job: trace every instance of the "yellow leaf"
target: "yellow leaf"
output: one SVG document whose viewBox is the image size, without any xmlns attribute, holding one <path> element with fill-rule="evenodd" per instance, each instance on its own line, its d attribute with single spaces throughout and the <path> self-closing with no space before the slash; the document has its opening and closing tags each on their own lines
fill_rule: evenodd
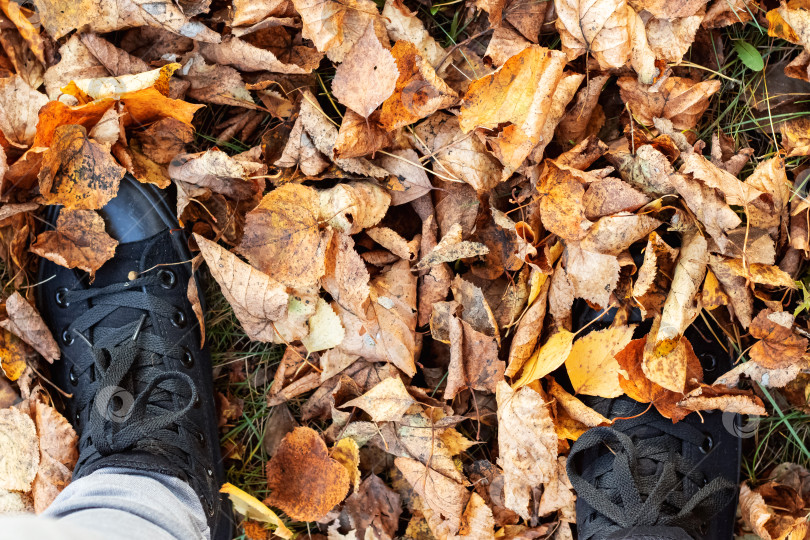
<svg viewBox="0 0 810 540">
<path fill-rule="evenodd" d="M 181 67 L 179 63 L 170 63 L 158 69 L 136 74 L 113 77 L 104 77 L 88 79 L 83 79 L 72 81 L 61 90 L 65 93 L 74 96 L 83 104 L 97 99 L 110 98 L 119 98 L 124 94 L 141 90 L 152 87 L 156 88 L 164 96 L 168 96 L 169 86 L 169 80 L 174 72 Z"/>
<path fill-rule="evenodd" d="M 619 383 L 618 374 L 621 369 L 614 356 L 626 346 L 631 340 L 635 326 L 619 326 L 597 331 L 593 331 L 575 342 L 565 363 L 575 393 L 611 398 L 618 397 L 624 393 Z"/>
<path fill-rule="evenodd" d="M 541 378 L 550 373 L 562 365 L 570 354 L 572 347 L 572 342 L 575 334 L 563 329 L 562 329 L 550 337 L 548 341 L 533 354 L 524 367 L 523 373 L 519 380 L 513 384 L 513 388 L 517 389 Z"/>
<path fill-rule="evenodd" d="M 349 480 L 355 491 L 359 490 L 361 474 L 359 470 L 360 457 L 359 456 L 359 448 L 356 441 L 350 438 L 343 438 L 334 445 L 330 453 L 330 457 L 344 466 L 349 474 Z"/>
<path fill-rule="evenodd" d="M 225 483 L 220 490 L 220 493 L 224 493 L 228 495 L 236 512 L 244 516 L 245 518 L 270 524 L 276 527 L 274 534 L 285 539 L 291 539 L 293 534 L 284 524 L 280 518 L 269 508 L 259 500 L 229 483 Z"/>
</svg>

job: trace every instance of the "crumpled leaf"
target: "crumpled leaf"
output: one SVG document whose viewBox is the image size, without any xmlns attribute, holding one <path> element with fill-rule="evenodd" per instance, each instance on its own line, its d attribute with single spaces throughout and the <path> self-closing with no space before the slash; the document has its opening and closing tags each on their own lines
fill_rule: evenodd
<svg viewBox="0 0 810 540">
<path fill-rule="evenodd" d="M 440 109 L 449 107 L 457 102 L 458 96 L 436 73 L 432 66 L 419 53 L 418 49 L 408 41 L 397 41 L 391 51 L 399 73 L 393 94 L 385 100 L 382 106 L 380 120 L 383 126 L 389 131 L 411 124 L 434 113 Z"/>
<path fill-rule="evenodd" d="M 668 294 L 679 250 L 671 247 L 656 233 L 651 232 L 644 253 L 644 259 L 642 265 L 639 269 L 632 291 L 633 299 L 637 302 L 645 317 L 661 314 Z"/>
<path fill-rule="evenodd" d="M 768 35 L 781 38 L 794 43 L 803 45 L 806 48 L 810 48 L 810 10 L 808 10 L 806 2 L 802 0 L 790 0 L 786 2 L 783 0 L 778 8 L 771 10 L 767 12 L 768 26 Z"/>
<path fill-rule="evenodd" d="M 410 202 L 430 192 L 433 188 L 431 182 L 426 173 L 426 169 L 420 164 L 418 155 L 412 148 L 401 150 L 394 150 L 380 159 L 380 166 L 396 178 L 396 185 L 389 176 L 387 190 L 391 196 L 391 206 L 396 206 Z"/>
<path fill-rule="evenodd" d="M 39 444 L 35 425 L 33 420 L 27 415 L 14 407 L 4 409 L 0 409 L 0 449 L 4 459 L 0 461 L 0 489 L 20 491 L 26 492 L 30 490 L 40 464 Z"/>
<path fill-rule="evenodd" d="M 373 158 L 376 152 L 392 143 L 391 134 L 385 131 L 378 122 L 379 115 L 376 111 L 369 118 L 365 118 L 351 110 L 347 109 L 340 127 L 333 151 L 335 158 L 355 158 L 369 155 Z M 383 165 L 381 166 L 390 173 L 390 168 Z M 393 158 L 388 158 L 394 161 L 400 161 Z M 391 191 L 392 197 L 395 192 Z"/>
<path fill-rule="evenodd" d="M 461 103 L 459 127 L 465 134 L 475 128 L 499 129 L 498 137 L 490 136 L 488 142 L 495 156 L 504 164 L 503 179 L 519 168 L 523 161 L 537 144 L 541 142 L 543 128 L 554 98 L 554 91 L 562 78 L 565 61 L 561 53 L 533 45 L 511 58 L 496 72 L 471 83 Z"/>
<path fill-rule="evenodd" d="M 67 125 L 55 128 L 53 144 L 44 155 L 39 178 L 40 191 L 45 204 L 60 204 L 70 209 L 99 209 L 117 195 L 119 184 L 126 171 L 100 146 L 89 139 L 85 128 L 77 125 Z"/>
<path fill-rule="evenodd" d="M 514 391 L 506 382 L 500 382 L 497 387 L 498 421 L 498 446 L 499 450 L 498 465 L 504 470 L 504 506 L 528 520 L 530 516 L 529 504 L 534 489 L 540 487 L 556 478 L 557 438 L 549 411 L 543 397 L 530 387 L 524 387 Z"/>
<path fill-rule="evenodd" d="M 460 223 L 455 223 L 434 248 L 419 261 L 415 267 L 418 270 L 435 266 L 442 263 L 450 262 L 465 258 L 475 257 L 489 253 L 489 249 L 485 245 L 478 242 L 466 241 L 462 241 L 462 229 Z"/>
<path fill-rule="evenodd" d="M 677 406 L 691 410 L 719 410 L 730 413 L 767 416 L 767 413 L 761 399 L 753 394 L 750 390 L 743 390 L 731 389 L 722 385 L 713 386 L 702 385 L 688 393 L 678 402 Z"/>
<path fill-rule="evenodd" d="M 279 73 L 294 74 L 306 74 L 315 69 L 320 61 L 321 56 L 311 49 L 302 48 L 304 53 L 295 58 L 303 64 L 285 62 L 279 59 L 273 51 L 258 47 L 246 41 L 234 36 L 228 36 L 220 42 L 203 43 L 199 45 L 199 53 L 211 64 L 227 64 L 243 71 L 257 71 L 268 70 Z"/>
<path fill-rule="evenodd" d="M 112 238 L 106 233 L 103 218 L 92 210 L 71 210 L 66 208 L 61 210 L 58 217 L 55 230 L 41 233 L 34 244 L 30 246 L 31 251 L 66 268 L 78 268 L 90 274 L 91 282 L 96 271 L 108 260 L 114 256 L 118 242 Z"/>
<path fill-rule="evenodd" d="M 199 22 L 190 20 L 176 4 L 167 0 L 106 0 L 100 3 L 95 0 L 79 0 L 67 3 L 60 0 L 35 0 L 35 4 L 45 29 L 54 39 L 58 39 L 75 29 L 87 29 L 102 34 L 125 28 L 144 26 L 150 26 L 163 29 L 176 34 L 194 39 L 201 42 L 220 42 L 221 36 Z"/>
<path fill-rule="evenodd" d="M 353 407 L 358 407 L 368 413 L 374 422 L 399 422 L 405 413 L 416 400 L 410 395 L 399 377 L 391 377 L 385 379 L 361 396 L 343 404 L 340 408 Z"/>
<path fill-rule="evenodd" d="M 60 359 L 60 350 L 50 331 L 35 308 L 19 293 L 15 291 L 6 300 L 6 311 L 9 319 L 0 321 L 0 326 L 13 333 L 31 346 L 49 362 Z"/>
<path fill-rule="evenodd" d="M 258 185 L 248 177 L 259 170 L 257 166 L 249 162 L 236 160 L 218 149 L 210 149 L 206 151 L 194 154 L 179 154 L 174 157 L 168 168 L 168 174 L 173 179 L 209 189 L 216 193 L 221 193 L 234 199 L 247 199 L 255 195 L 258 191 Z"/>
<path fill-rule="evenodd" d="M 556 23 L 556 27 L 560 34 L 563 50 L 570 61 L 587 52 L 592 53 L 602 69 L 619 68 L 626 64 L 630 55 L 630 41 L 629 16 L 636 17 L 635 13 L 624 0 L 602 0 L 589 5 L 584 5 L 566 0 L 555 0 L 555 6 L 558 17 Z"/>
<path fill-rule="evenodd" d="M 327 223 L 335 229 L 348 234 L 355 234 L 365 229 L 375 226 L 385 215 L 389 207 L 390 195 L 375 183 L 369 182 L 351 182 L 344 184 L 339 184 L 332 188 L 318 192 L 320 202 L 319 219 Z"/>
<path fill-rule="evenodd" d="M 0 80 L 0 131 L 7 141 L 11 144 L 21 148 L 26 148 L 33 143 L 37 128 L 39 110 L 49 101 L 47 97 L 30 86 L 18 75 L 11 77 Z"/>
<path fill-rule="evenodd" d="M 275 526 L 273 534 L 285 539 L 291 539 L 293 534 L 276 514 L 258 499 L 229 483 L 225 483 L 220 489 L 220 493 L 226 494 L 231 502 L 235 511 L 247 519 L 269 524 Z"/>
<path fill-rule="evenodd" d="M 632 338 L 635 326 L 616 326 L 604 330 L 592 331 L 575 342 L 565 362 L 566 367 L 574 392 L 578 394 L 584 394 L 610 398 L 618 397 L 624 393 L 619 383 L 618 377 L 620 366 L 614 357 L 617 353 L 625 348 Z"/>
<path fill-rule="evenodd" d="M 416 493 L 423 499 L 427 510 L 431 515 L 427 516 L 432 531 L 440 536 L 455 535 L 459 530 L 465 504 L 468 498 L 468 492 L 463 485 L 451 479 L 413 459 L 399 457 L 395 459 L 395 465 L 400 471 Z"/>
<path fill-rule="evenodd" d="M 80 79 L 72 81 L 61 90 L 65 93 L 72 95 L 82 102 L 88 102 L 99 99 L 112 98 L 119 99 L 122 95 L 153 87 L 164 95 L 168 95 L 169 85 L 169 80 L 174 72 L 181 67 L 176 63 L 170 63 L 160 68 L 140 73 L 123 75 L 115 77 L 103 77 L 88 79 Z"/>
<path fill-rule="evenodd" d="M 290 299 L 285 287 L 265 274 L 239 259 L 233 254 L 217 244 L 208 240 L 195 233 L 194 238 L 214 278 L 220 286 L 225 297 L 233 309 L 237 318 L 250 339 L 266 342 L 278 341 L 279 337 L 272 323 L 285 317 Z"/>
<path fill-rule="evenodd" d="M 381 45 L 374 31 L 374 24 L 370 23 L 361 37 L 354 45 L 337 69 L 332 85 L 333 94 L 338 101 L 363 117 L 366 118 L 393 93 L 399 76 L 396 62 L 391 53 Z"/>
<path fill-rule="evenodd" d="M 32 486 L 32 495 L 36 512 L 41 513 L 49 506 L 60 492 L 70 483 L 72 476 L 72 471 L 78 459 L 78 437 L 74 429 L 66 419 L 52 407 L 37 400 L 34 411 L 34 418 L 39 438 L 40 466 Z"/>
<path fill-rule="evenodd" d="M 466 182 L 478 192 L 488 192 L 501 181 L 501 168 L 497 161 L 487 152 L 483 142 L 473 135 L 464 135 L 460 128 L 457 117 L 441 113 L 436 113 L 413 129 L 418 137 L 418 149 L 424 154 L 434 156 L 433 173 L 440 178 L 454 182 Z"/>
<path fill-rule="evenodd" d="M 751 347 L 749 354 L 751 360 L 766 368 L 772 369 L 783 368 L 793 364 L 800 364 L 808 345 L 808 340 L 793 333 L 794 318 L 789 312 L 775 312 L 770 309 L 761 310 L 751 323 L 749 330 L 753 338 L 760 340 Z"/>
<path fill-rule="evenodd" d="M 453 399 L 459 391 L 465 388 L 492 393 L 495 392 L 497 383 L 503 380 L 504 362 L 498 359 L 498 347 L 495 338 L 477 331 L 468 323 L 462 319 L 452 316 L 449 321 L 450 363 L 448 370 L 447 383 L 444 394 L 444 399 Z"/>
<path fill-rule="evenodd" d="M 693 128 L 701 116 L 709 106 L 709 98 L 720 90 L 721 84 L 719 80 L 713 80 L 696 82 L 692 80 L 678 77 L 669 77 L 663 84 L 658 92 L 652 92 L 649 86 L 639 83 L 635 78 L 627 77 L 621 77 L 618 81 L 621 91 L 621 97 L 631 110 L 635 120 L 647 126 L 653 126 L 653 118 L 662 118 L 671 120 L 675 130 L 687 130 Z"/>
<path fill-rule="evenodd" d="M 292 518 L 301 521 L 314 521 L 323 518 L 332 508 L 346 497 L 350 486 L 348 473 L 342 465 L 330 457 L 323 439 L 316 431 L 305 427 L 298 427 L 284 438 L 277 452 L 266 465 L 268 485 L 272 492 L 265 502 L 271 505 L 280 508 Z"/>
</svg>

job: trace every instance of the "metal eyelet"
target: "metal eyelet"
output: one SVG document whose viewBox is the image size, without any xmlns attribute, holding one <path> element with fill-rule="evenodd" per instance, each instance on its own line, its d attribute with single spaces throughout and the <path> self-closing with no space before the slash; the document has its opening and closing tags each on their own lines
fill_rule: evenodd
<svg viewBox="0 0 810 540">
<path fill-rule="evenodd" d="M 71 366 L 68 374 L 70 383 L 74 386 L 78 385 L 79 380 L 76 374 L 73 366 Z"/>
<path fill-rule="evenodd" d="M 703 364 L 704 370 L 710 372 L 714 371 L 717 367 L 717 360 L 714 354 L 708 353 L 704 353 L 700 355 L 701 364 Z"/>
<path fill-rule="evenodd" d="M 707 454 L 708 452 L 712 450 L 714 443 L 713 438 L 708 434 L 704 434 L 704 439 L 700 446 L 700 450 L 703 454 Z"/>
<path fill-rule="evenodd" d="M 166 269 L 160 269 L 157 274 L 160 281 L 161 287 L 168 290 L 173 288 L 177 282 L 177 278 L 174 272 L 170 270 Z"/>
<path fill-rule="evenodd" d="M 181 359 L 181 363 L 185 368 L 190 369 L 194 364 L 194 358 L 190 351 L 184 347 L 183 350 L 183 355 Z"/>
<path fill-rule="evenodd" d="M 64 345 L 69 346 L 73 344 L 75 340 L 75 337 L 71 334 L 67 328 L 65 329 L 64 329 L 61 335 L 62 343 L 63 341 Z"/>
<path fill-rule="evenodd" d="M 71 304 L 65 300 L 65 295 L 68 291 L 68 289 L 64 287 L 61 287 L 56 290 L 55 295 L 55 301 L 58 306 L 62 308 L 66 308 Z"/>
<path fill-rule="evenodd" d="M 175 311 L 171 318 L 172 325 L 178 328 L 184 328 L 186 325 L 186 315 L 182 310 L 178 309 L 179 310 Z"/>
<path fill-rule="evenodd" d="M 206 472 L 209 477 L 213 477 L 213 470 L 210 468 L 206 468 Z"/>
</svg>

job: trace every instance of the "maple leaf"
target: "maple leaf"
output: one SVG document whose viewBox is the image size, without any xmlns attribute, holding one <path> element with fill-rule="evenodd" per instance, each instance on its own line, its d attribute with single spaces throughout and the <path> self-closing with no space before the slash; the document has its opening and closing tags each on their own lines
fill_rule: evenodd
<svg viewBox="0 0 810 540">
<path fill-rule="evenodd" d="M 114 256 L 118 242 L 112 238 L 106 233 L 103 218 L 92 210 L 72 210 L 65 208 L 60 212 L 54 231 L 45 231 L 38 236 L 36 242 L 30 246 L 31 251 L 45 258 L 53 261 L 67 268 L 78 268 L 89 273 L 92 280 L 96 271 L 108 260 Z"/>
</svg>

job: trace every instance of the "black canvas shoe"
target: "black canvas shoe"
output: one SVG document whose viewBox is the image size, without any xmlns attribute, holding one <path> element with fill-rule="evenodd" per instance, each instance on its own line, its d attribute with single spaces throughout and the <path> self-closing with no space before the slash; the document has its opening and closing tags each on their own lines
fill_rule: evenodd
<svg viewBox="0 0 810 540">
<path fill-rule="evenodd" d="M 637 540 L 729 540 L 733 537 L 739 478 L 741 439 L 731 431 L 739 423 L 738 415 L 724 415 L 720 411 L 693 413 L 675 424 L 652 408 L 623 396 L 613 399 L 584 397 L 583 401 L 607 418 L 618 419 L 609 427 L 591 428 L 574 443 L 567 462 L 568 474 L 576 493 L 577 535 L 578 540 L 632 539 Z M 689 330 L 687 336 L 703 366 L 706 379 L 710 381 L 731 367 L 728 356 L 718 344 L 706 341 L 698 331 Z M 580 316 L 575 324 L 580 329 L 596 315 L 592 310 L 583 310 L 591 313 Z M 609 313 L 592 327 L 607 327 L 610 321 Z"/>
<path fill-rule="evenodd" d="M 78 479 L 100 468 L 119 467 L 160 472 L 186 480 L 200 497 L 214 540 L 231 538 L 232 519 L 218 492 L 223 478 L 218 436 L 209 349 L 200 347 L 200 328 L 187 297 L 187 287 L 192 275 L 186 237 L 178 224 L 164 192 L 127 176 L 122 180 L 118 195 L 100 211 L 109 234 L 119 242 L 115 256 L 104 264 L 91 284 L 86 273 L 65 268 L 44 259 L 40 261 L 36 304 L 61 347 L 62 359 L 51 367 L 55 384 L 73 397 L 65 399 L 64 410 L 79 435 L 79 459 L 73 476 Z M 44 219 L 55 225 L 60 208 L 50 206 Z"/>
</svg>

